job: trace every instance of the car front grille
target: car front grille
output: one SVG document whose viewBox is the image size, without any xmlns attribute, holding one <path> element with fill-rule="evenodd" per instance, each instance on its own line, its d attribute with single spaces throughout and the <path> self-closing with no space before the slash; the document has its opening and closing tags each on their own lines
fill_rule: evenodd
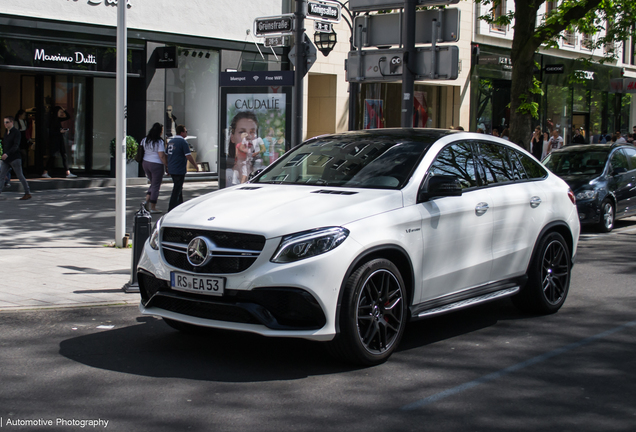
<svg viewBox="0 0 636 432">
<path fill-rule="evenodd" d="M 173 228 L 168 227 L 163 230 L 161 241 L 162 252 L 166 262 L 172 266 L 189 272 L 200 273 L 228 274 L 237 273 L 247 270 L 257 259 L 265 244 L 265 237 L 258 235 L 204 230 Z M 190 241 L 196 237 L 207 237 L 217 248 L 212 250 L 212 259 L 206 264 L 198 267 L 191 265 L 187 258 L 187 248 Z"/>
</svg>

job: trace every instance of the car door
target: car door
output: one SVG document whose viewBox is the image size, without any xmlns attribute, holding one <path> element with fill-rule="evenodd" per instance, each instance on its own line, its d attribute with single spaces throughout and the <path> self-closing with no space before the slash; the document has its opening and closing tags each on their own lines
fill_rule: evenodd
<svg viewBox="0 0 636 432">
<path fill-rule="evenodd" d="M 550 206 L 548 196 L 536 178 L 548 176 L 546 172 L 530 157 L 507 146 L 486 142 L 479 142 L 479 160 L 483 171 L 484 181 L 488 184 L 493 206 L 493 223 L 494 221 L 492 248 L 493 262 L 491 276 L 491 281 L 498 281 L 516 277 L 525 273 L 537 238 L 545 222 Z M 533 171 L 529 175 L 526 171 Z"/>
<path fill-rule="evenodd" d="M 629 200 L 633 187 L 633 173 L 630 173 L 627 157 L 622 148 L 618 148 L 611 153 L 609 158 L 608 189 L 613 192 L 616 199 L 616 217 L 624 217 L 628 206 Z"/>
<path fill-rule="evenodd" d="M 458 142 L 449 145 L 440 151 L 428 171 L 427 176 L 442 175 L 452 175 L 458 177 L 462 186 L 462 196 L 456 197 L 434 198 L 418 205 L 422 220 L 422 238 L 423 246 L 421 279 L 422 285 L 422 293 L 420 301 L 426 301 L 469 288 L 481 285 L 489 281 L 492 255 L 491 250 L 493 219 L 489 192 L 478 185 L 471 142 Z"/>
<path fill-rule="evenodd" d="M 630 183 L 630 188 L 628 192 L 628 195 L 626 207 L 626 213 L 631 215 L 636 214 L 636 149 L 632 148 L 623 148 L 622 150 L 625 152 L 628 162 L 629 167 L 628 176 Z"/>
</svg>

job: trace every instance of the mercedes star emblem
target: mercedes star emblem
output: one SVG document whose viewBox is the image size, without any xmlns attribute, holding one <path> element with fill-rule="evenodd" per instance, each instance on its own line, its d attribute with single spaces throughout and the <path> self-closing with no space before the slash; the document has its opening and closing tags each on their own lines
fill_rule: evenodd
<svg viewBox="0 0 636 432">
<path fill-rule="evenodd" d="M 189 242 L 187 250 L 187 259 L 190 264 L 196 267 L 201 266 L 205 264 L 209 261 L 211 257 L 210 252 L 210 246 L 206 238 L 200 237 L 196 237 Z"/>
</svg>

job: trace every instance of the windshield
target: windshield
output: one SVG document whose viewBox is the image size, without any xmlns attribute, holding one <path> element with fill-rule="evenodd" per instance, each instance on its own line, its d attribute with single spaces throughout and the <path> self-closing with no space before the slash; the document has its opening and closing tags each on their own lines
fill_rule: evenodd
<svg viewBox="0 0 636 432">
<path fill-rule="evenodd" d="M 603 172 L 608 156 L 608 151 L 590 151 L 586 152 L 578 151 L 576 152 L 572 151 L 570 152 L 561 152 L 551 153 L 543 162 L 545 166 L 558 176 L 586 175 L 585 176 L 599 175 Z"/>
<path fill-rule="evenodd" d="M 297 147 L 283 157 L 259 176 L 251 183 L 269 183 L 313 185 L 343 187 L 393 189 L 399 189 L 405 185 L 419 162 L 430 146 L 438 138 L 428 137 L 419 137 L 415 139 L 393 136 L 348 135 L 343 136 L 328 136 L 311 140 Z"/>
</svg>

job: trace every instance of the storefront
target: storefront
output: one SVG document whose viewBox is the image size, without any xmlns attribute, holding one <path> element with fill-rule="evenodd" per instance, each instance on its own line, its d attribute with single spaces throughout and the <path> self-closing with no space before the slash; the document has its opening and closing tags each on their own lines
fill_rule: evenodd
<svg viewBox="0 0 636 432">
<path fill-rule="evenodd" d="M 356 112 L 355 123 L 357 129 L 367 129 L 397 127 L 401 127 L 401 102 L 402 90 L 401 83 L 366 83 L 360 85 L 359 97 L 356 104 Z M 452 85 L 428 85 L 416 82 L 414 86 L 414 116 L 413 123 L 414 127 L 435 128 L 446 128 L 459 125 L 459 107 L 456 103 L 460 93 L 460 87 Z"/>
<path fill-rule="evenodd" d="M 625 134 L 631 130 L 629 114 L 631 95 L 613 92 L 610 84 L 612 78 L 621 78 L 621 68 L 592 63 L 579 59 L 565 59 L 536 53 L 535 62 L 538 66 L 535 71 L 536 77 L 541 83 L 544 94 L 539 101 L 539 118 L 535 123 L 545 131 L 557 130 L 567 143 L 571 140 L 573 127 L 579 129 L 589 142 L 594 136 L 602 132 L 610 133 L 620 130 Z M 501 132 L 509 125 L 510 115 L 509 107 L 513 64 L 510 59 L 510 50 L 481 45 L 478 56 L 473 58 L 474 67 L 471 77 L 471 131 L 480 127 L 491 134 L 494 127 Z"/>
<path fill-rule="evenodd" d="M 24 38 L 2 36 L 0 40 L 0 111 L 3 116 L 14 116 L 21 110 L 25 112 L 27 144 L 22 147 L 24 170 L 30 176 L 36 176 L 44 171 L 48 165 L 51 118 L 57 113 L 56 107 L 62 108 L 70 117 L 61 124 L 66 130 L 63 135 L 68 164 L 71 170 L 88 174 L 108 172 L 110 165 L 109 145 L 115 126 L 114 105 L 116 60 L 115 55 L 115 39 L 98 43 L 77 37 Z M 143 90 L 144 47 L 130 45 L 128 59 L 129 95 Z M 56 157 L 55 169 L 62 166 L 61 157 Z M 138 119 L 139 113 L 132 113 L 132 119 Z"/>
<path fill-rule="evenodd" d="M 23 162 L 27 176 L 40 177 L 49 163 L 50 124 L 52 116 L 61 108 L 68 113 L 69 119 L 62 122 L 67 159 L 70 171 L 83 176 L 108 176 L 111 171 L 111 142 L 115 138 L 116 120 L 116 31 L 114 27 L 48 20 L 11 17 L 0 14 L 0 114 L 14 116 L 21 110 L 25 111 L 27 142 L 23 149 Z M 260 53 L 254 44 L 220 39 L 128 29 L 127 133 L 140 142 L 155 122 L 163 124 L 166 137 L 173 135 L 177 124 L 184 124 L 189 132 L 187 138 L 201 169 L 214 173 L 218 172 L 219 112 L 220 101 L 219 76 L 221 70 L 279 70 L 290 66 L 281 60 L 282 49 L 268 54 Z M 62 175 L 62 160 L 55 154 L 54 175 Z"/>
</svg>

